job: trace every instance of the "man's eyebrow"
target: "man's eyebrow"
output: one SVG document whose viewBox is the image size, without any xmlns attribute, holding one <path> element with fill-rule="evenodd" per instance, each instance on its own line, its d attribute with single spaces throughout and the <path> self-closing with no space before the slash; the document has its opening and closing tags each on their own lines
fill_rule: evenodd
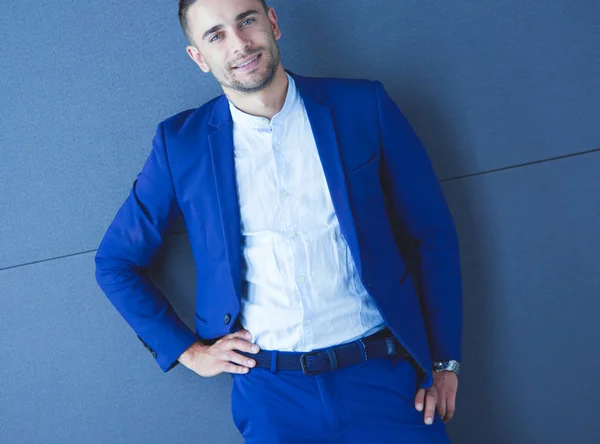
<svg viewBox="0 0 600 444">
<path fill-rule="evenodd" d="M 253 14 L 258 14 L 258 10 L 249 10 L 239 14 L 235 17 L 235 21 L 239 21 Z M 206 39 L 209 35 L 220 30 L 225 26 L 221 24 L 214 26 L 208 30 L 203 34 L 202 40 Z"/>
</svg>

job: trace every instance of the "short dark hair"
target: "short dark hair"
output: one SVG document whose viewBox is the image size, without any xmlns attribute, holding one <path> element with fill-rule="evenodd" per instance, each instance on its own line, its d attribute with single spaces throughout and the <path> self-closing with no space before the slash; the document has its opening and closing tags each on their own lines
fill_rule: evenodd
<svg viewBox="0 0 600 444">
<path fill-rule="evenodd" d="M 191 34 L 190 30 L 188 25 L 187 14 L 188 9 L 197 1 L 195 0 L 179 0 L 179 8 L 178 12 L 180 24 L 183 31 L 186 37 L 190 43 L 192 43 Z M 268 11 L 268 6 L 265 0 L 260 0 L 266 13 L 267 9 Z"/>
</svg>

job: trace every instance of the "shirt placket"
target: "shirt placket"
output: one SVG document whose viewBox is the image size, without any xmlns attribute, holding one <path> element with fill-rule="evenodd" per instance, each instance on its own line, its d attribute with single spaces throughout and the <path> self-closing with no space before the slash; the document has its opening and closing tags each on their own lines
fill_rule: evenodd
<svg viewBox="0 0 600 444">
<path fill-rule="evenodd" d="M 301 192 L 302 184 L 292 183 L 290 178 L 296 175 L 286 173 L 289 169 L 302 167 L 294 164 L 297 157 L 292 143 L 286 143 L 285 136 L 285 128 L 279 124 L 274 124 L 272 135 L 272 145 L 276 167 L 278 187 L 278 200 L 282 224 L 282 232 L 287 241 L 290 255 L 292 275 L 288 277 L 288 287 L 296 298 L 296 304 L 302 308 L 303 315 L 299 321 L 302 325 L 301 346 L 313 342 L 312 313 L 311 315 L 312 305 L 310 301 L 310 283 L 306 275 L 307 265 L 306 260 L 305 241 L 300 230 L 303 221 L 297 220 L 294 206 L 299 200 L 297 194 Z"/>
</svg>

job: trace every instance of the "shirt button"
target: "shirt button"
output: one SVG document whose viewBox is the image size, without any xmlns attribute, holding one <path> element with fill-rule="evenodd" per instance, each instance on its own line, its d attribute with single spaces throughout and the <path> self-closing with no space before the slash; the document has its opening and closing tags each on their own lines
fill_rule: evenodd
<svg viewBox="0 0 600 444">
<path fill-rule="evenodd" d="M 231 315 L 230 314 L 226 314 L 224 317 L 224 322 L 226 325 L 230 323 L 231 319 Z"/>
<path fill-rule="evenodd" d="M 274 149 L 277 151 L 280 151 L 281 150 L 281 146 L 280 145 L 276 145 Z"/>
<path fill-rule="evenodd" d="M 305 278 L 304 276 L 300 276 L 297 280 L 299 280 L 297 281 L 301 283 L 305 282 Z"/>
<path fill-rule="evenodd" d="M 291 238 L 294 238 L 296 235 L 296 233 L 294 232 L 290 232 L 288 236 Z"/>
<path fill-rule="evenodd" d="M 312 324 L 312 320 L 310 319 L 309 318 L 306 322 L 307 325 L 311 325 Z"/>
<path fill-rule="evenodd" d="M 289 196 L 288 192 L 284 191 L 281 193 L 282 198 L 283 196 L 284 198 Z"/>
</svg>

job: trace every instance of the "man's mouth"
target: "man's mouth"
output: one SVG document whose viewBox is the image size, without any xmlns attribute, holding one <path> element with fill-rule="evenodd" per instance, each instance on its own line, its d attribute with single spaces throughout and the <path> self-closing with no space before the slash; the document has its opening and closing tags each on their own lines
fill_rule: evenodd
<svg viewBox="0 0 600 444">
<path fill-rule="evenodd" d="M 233 69 L 242 69 L 248 67 L 258 60 L 261 56 L 260 52 L 259 54 L 256 55 L 251 57 L 250 59 L 245 60 L 241 63 L 236 66 L 233 67 Z"/>
</svg>

